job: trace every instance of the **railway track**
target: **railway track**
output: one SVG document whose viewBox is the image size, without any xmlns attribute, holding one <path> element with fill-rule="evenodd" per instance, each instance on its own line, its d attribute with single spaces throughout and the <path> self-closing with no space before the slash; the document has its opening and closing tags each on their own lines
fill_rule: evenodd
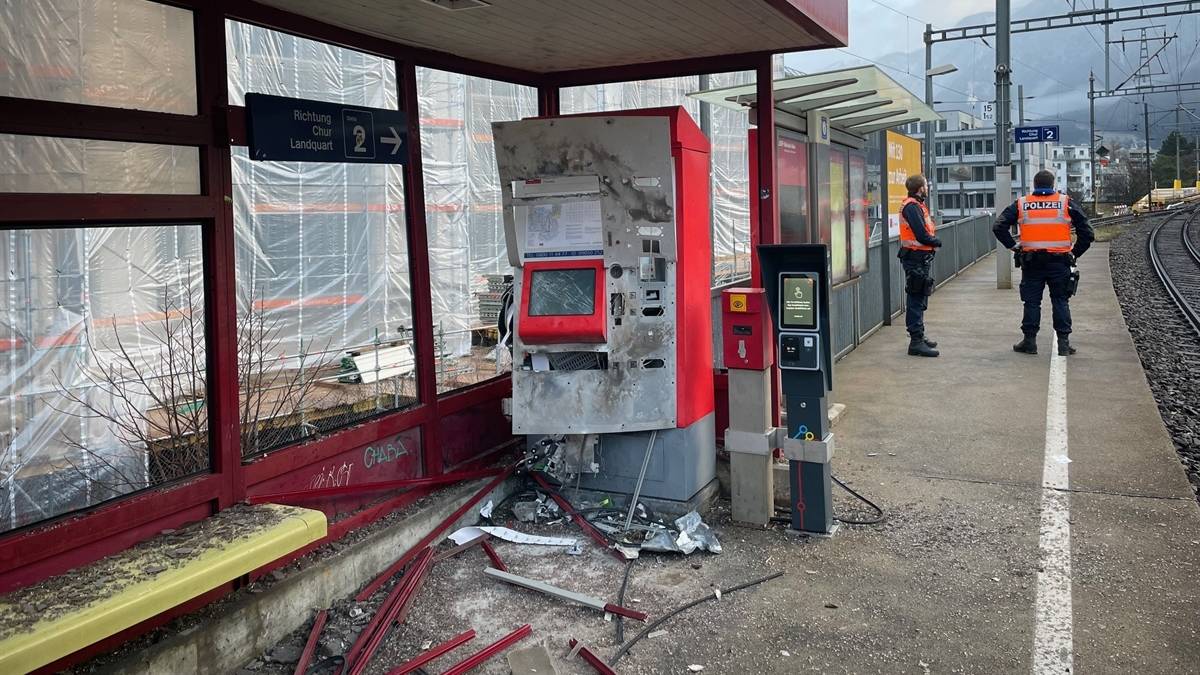
<svg viewBox="0 0 1200 675">
<path fill-rule="evenodd" d="M 1148 242 L 1149 255 L 1152 266 L 1167 292 L 1198 337 L 1200 337 L 1200 207 L 1178 211 L 1169 215 L 1151 231 Z"/>
</svg>

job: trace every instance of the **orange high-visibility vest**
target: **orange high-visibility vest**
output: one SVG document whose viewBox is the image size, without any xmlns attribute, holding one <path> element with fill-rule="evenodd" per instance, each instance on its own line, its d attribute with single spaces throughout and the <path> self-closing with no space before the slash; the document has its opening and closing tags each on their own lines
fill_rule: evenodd
<svg viewBox="0 0 1200 675">
<path fill-rule="evenodd" d="M 1020 230 L 1020 248 L 1024 251 L 1044 251 L 1052 253 L 1068 253 L 1072 252 L 1071 231 L 1071 221 L 1068 209 L 1069 197 L 1059 192 L 1047 195 L 1033 195 L 1023 196 L 1017 199 L 1017 220 Z"/>
<path fill-rule="evenodd" d="M 936 224 L 926 204 L 912 197 L 906 197 L 901 203 L 900 224 L 900 246 L 904 248 L 921 251 L 934 251 L 935 247 L 919 243 L 911 227 L 903 215 L 904 208 L 909 204 L 918 204 L 923 215 L 926 229 L 930 237 L 936 236 Z"/>
</svg>

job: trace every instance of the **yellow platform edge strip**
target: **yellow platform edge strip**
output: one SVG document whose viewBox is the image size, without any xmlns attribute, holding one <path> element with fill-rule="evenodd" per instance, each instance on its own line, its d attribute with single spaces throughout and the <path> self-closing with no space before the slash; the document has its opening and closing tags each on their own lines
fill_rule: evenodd
<svg viewBox="0 0 1200 675">
<path fill-rule="evenodd" d="M 53 620 L 40 622 L 29 631 L 0 641 L 0 673 L 26 673 L 51 663 L 188 601 L 318 540 L 327 535 L 327 521 L 323 512 L 289 506 L 263 505 L 257 508 L 285 509 L 288 514 L 282 521 L 257 533 L 206 551 L 178 568 L 166 570 L 155 577 L 132 585 L 101 601 Z"/>
</svg>

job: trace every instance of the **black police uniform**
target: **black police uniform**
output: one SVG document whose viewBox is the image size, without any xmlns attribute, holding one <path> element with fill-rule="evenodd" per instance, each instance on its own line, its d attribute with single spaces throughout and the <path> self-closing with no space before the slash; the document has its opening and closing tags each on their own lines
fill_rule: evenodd
<svg viewBox="0 0 1200 675">
<path fill-rule="evenodd" d="M 914 284 L 906 282 L 906 327 L 909 335 L 915 338 L 925 335 L 923 316 L 928 307 L 928 293 L 923 289 L 914 288 Z M 917 278 L 931 280 L 933 277 L 932 268 L 935 252 L 913 250 L 901 248 L 898 255 L 905 273 L 906 280 Z M 901 215 L 906 221 L 918 242 L 924 245 L 939 248 L 943 245 L 937 237 L 930 234 L 926 228 L 923 212 L 918 204 L 909 203 L 901 210 Z M 919 201 L 924 202 L 924 198 L 913 196 Z"/>
<path fill-rule="evenodd" d="M 1077 258 L 1087 251 L 1094 240 L 1094 232 L 1086 216 L 1072 200 L 1068 202 L 1068 213 L 1077 238 L 1070 255 L 1041 252 L 1022 252 L 1017 254 L 1021 260 L 1022 279 L 1020 285 L 1020 296 L 1024 304 L 1021 330 L 1027 338 L 1035 337 L 1040 328 L 1041 305 L 1044 289 L 1048 286 L 1052 305 L 1053 326 L 1059 336 L 1064 339 L 1071 333 L 1072 325 L 1069 305 L 1072 257 Z M 1006 248 L 1011 249 L 1018 245 L 1011 232 L 1018 219 L 1017 202 L 1003 210 L 996 221 L 993 230 L 995 236 Z M 1050 195 L 1056 192 L 1053 188 L 1041 188 L 1033 190 L 1033 195 Z"/>
</svg>

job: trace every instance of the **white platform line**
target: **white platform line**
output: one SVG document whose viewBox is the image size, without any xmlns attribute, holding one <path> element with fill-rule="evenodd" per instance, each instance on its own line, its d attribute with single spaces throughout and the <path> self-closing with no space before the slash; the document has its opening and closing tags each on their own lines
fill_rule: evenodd
<svg viewBox="0 0 1200 675">
<path fill-rule="evenodd" d="M 1039 541 L 1039 571 L 1037 580 L 1036 621 L 1033 651 L 1032 672 L 1037 675 L 1071 673 L 1073 668 L 1073 618 L 1071 584 L 1070 503 L 1069 493 L 1061 490 L 1069 487 L 1069 470 L 1067 408 L 1067 358 L 1058 355 L 1056 349 L 1051 358 L 1047 402 L 1045 446 Z"/>
</svg>

